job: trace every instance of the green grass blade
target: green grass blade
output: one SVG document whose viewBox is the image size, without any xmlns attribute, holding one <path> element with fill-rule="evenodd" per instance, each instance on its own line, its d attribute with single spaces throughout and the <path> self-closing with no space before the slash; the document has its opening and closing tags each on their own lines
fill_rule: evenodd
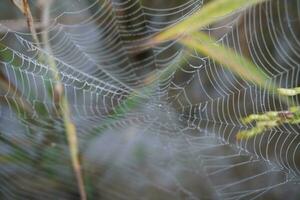
<svg viewBox="0 0 300 200">
<path fill-rule="evenodd" d="M 237 75 L 249 81 L 251 81 L 260 86 L 265 87 L 266 83 L 269 78 L 260 68 L 254 65 L 251 61 L 235 52 L 231 49 L 222 45 L 216 43 L 218 42 L 206 34 L 198 32 L 200 33 L 196 33 L 191 37 L 187 37 L 181 40 L 182 44 L 190 48 L 192 48 L 207 56 L 226 67 L 231 71 Z"/>
<path fill-rule="evenodd" d="M 176 38 L 182 34 L 188 34 L 196 31 L 203 27 L 204 27 L 214 22 L 219 20 L 221 18 L 239 10 L 265 1 L 266 0 L 216 0 L 209 3 L 196 12 L 190 17 L 187 18 L 181 22 L 172 27 L 171 27 L 157 35 L 153 38 L 152 42 L 156 44 L 167 40 L 171 40 Z"/>
</svg>

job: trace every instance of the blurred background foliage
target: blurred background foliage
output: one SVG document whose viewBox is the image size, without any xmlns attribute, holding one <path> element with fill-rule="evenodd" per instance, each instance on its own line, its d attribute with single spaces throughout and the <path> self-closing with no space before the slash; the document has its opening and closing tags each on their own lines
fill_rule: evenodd
<svg viewBox="0 0 300 200">
<path fill-rule="evenodd" d="M 284 137 L 280 134 L 274 133 L 271 139 L 263 135 L 241 142 L 247 153 L 241 153 L 234 148 L 238 145 L 235 136 L 240 130 L 238 120 L 251 114 L 274 110 L 280 111 L 288 110 L 289 106 L 274 95 L 266 95 L 262 87 L 276 85 L 287 88 L 300 86 L 298 76 L 299 50 L 295 39 L 300 35 L 298 14 L 299 10 L 298 1 L 277 1 L 272 4 L 260 5 L 246 11 L 227 17 L 204 28 L 204 32 L 216 40 L 226 37 L 224 44 L 262 68 L 263 74 L 273 79 L 248 92 L 242 89 L 249 86 L 249 76 L 254 76 L 247 70 L 242 78 L 234 75 L 210 59 L 198 59 L 207 56 L 198 52 L 188 58 L 184 55 L 182 59 L 175 60 L 175 67 L 170 66 L 173 84 L 184 86 L 184 93 L 180 92 L 174 87 L 167 88 L 167 96 L 152 95 L 150 99 L 131 97 L 124 100 L 119 109 L 112 109 L 102 114 L 104 108 L 115 108 L 114 96 L 108 94 L 100 104 L 98 99 L 84 92 L 89 86 L 76 82 L 71 84 L 83 88 L 75 91 L 67 83 L 64 89 L 69 101 L 73 120 L 76 125 L 79 141 L 79 148 L 85 187 L 88 199 L 223 199 L 228 194 L 228 198 L 237 199 L 235 195 L 256 187 L 267 188 L 263 194 L 252 192 L 241 197 L 248 199 L 257 197 L 265 199 L 297 199 L 299 186 L 290 181 L 282 187 L 273 189 L 271 182 L 285 180 L 284 170 L 297 174 L 300 164 L 298 146 L 299 141 L 297 125 L 284 125 L 284 130 L 295 133 L 296 137 Z M 23 62 L 23 55 L 36 59 L 36 51 L 29 51 L 14 37 L 7 37 L 7 27 L 27 39 L 32 40 L 27 27 L 26 19 L 10 1 L 0 1 L 0 25 L 1 37 L 5 44 L 0 45 L 1 70 L 0 163 L 0 198 L 7 199 L 80 199 L 71 163 L 64 122 L 59 112 L 60 108 L 55 102 L 55 81 L 51 80 L 49 72 L 42 74 L 43 78 L 28 76 L 20 66 L 29 66 L 24 69 L 34 73 L 35 69 L 31 64 Z M 138 8 L 142 5 L 155 9 L 167 9 L 182 5 L 189 1 L 183 0 L 142 0 L 137 4 L 132 1 L 112 0 L 112 7 L 116 7 L 123 12 L 116 12 L 113 17 L 123 19 L 117 24 L 118 30 L 131 32 L 134 28 L 141 34 L 125 34 L 118 38 L 126 49 L 138 48 L 126 54 L 130 63 L 139 63 L 131 65 L 136 76 L 141 78 L 137 84 L 128 75 L 117 77 L 120 81 L 133 85 L 138 91 L 151 93 L 160 89 L 158 85 L 168 77 L 163 74 L 157 82 L 152 83 L 157 77 L 156 71 L 166 69 L 151 65 L 149 60 L 154 59 L 153 49 L 139 49 L 135 42 L 149 36 L 142 34 L 147 28 L 145 18 L 134 21 L 130 20 L 134 11 L 143 12 Z M 77 15 L 65 15 L 55 18 L 63 13 L 78 11 L 96 2 L 92 0 L 87 1 L 71 0 L 62 1 L 56 0 L 51 3 L 50 18 L 64 24 L 84 24 L 84 20 L 98 12 L 102 1 Z M 197 117 L 193 118 L 195 108 L 182 106 L 204 103 L 227 96 L 223 103 L 207 105 L 212 110 L 206 116 L 211 123 L 203 122 Z M 47 0 L 32 1 L 30 3 L 38 33 L 45 29 L 42 19 Z M 222 158 L 219 165 L 226 166 L 228 170 L 220 176 L 207 176 L 207 172 L 213 168 L 206 158 Z M 182 17 L 184 13 L 179 12 L 172 16 L 148 16 L 147 21 L 155 20 L 164 22 L 162 26 L 170 25 L 173 20 Z M 97 24 L 104 20 L 100 18 L 92 22 L 69 32 L 82 35 L 88 29 L 97 30 Z M 170 46 L 160 57 L 167 59 L 183 46 L 180 42 Z M 231 191 L 217 192 L 218 185 L 236 183 L 241 179 L 241 184 L 234 185 Z M 272 176 L 272 162 L 287 167 Z M 265 8 L 274 16 L 271 20 L 273 28 L 267 30 L 268 16 L 264 13 Z M 101 74 L 92 69 L 87 72 L 101 79 Z M 12 47 L 23 54 L 16 56 L 6 46 Z M 58 49 L 53 48 L 53 56 L 61 59 Z M 200 137 L 211 133 L 215 134 L 216 138 L 209 137 L 204 140 Z M 295 67 L 291 73 L 283 74 L 291 65 Z M 208 66 L 196 70 L 191 69 L 193 65 Z M 256 107 L 247 102 L 255 96 Z M 213 123 L 224 119 L 227 126 Z M 97 61 L 97 51 L 89 55 Z M 292 99 L 296 104 L 299 98 L 296 94 Z M 215 147 L 208 150 L 204 149 L 206 144 Z M 50 45 L 61 42 L 59 39 L 50 42 Z M 12 67 L 5 64 L 13 58 Z M 272 34 L 278 34 L 276 42 L 272 38 Z M 213 81 L 224 80 L 220 86 Z M 266 172 L 268 178 L 257 175 Z M 243 183 L 249 177 L 255 181 Z M 121 10 L 129 5 L 134 5 L 129 9 Z M 109 65 L 109 63 L 99 61 L 100 64 Z M 90 47 L 82 45 L 82 49 Z M 72 74 L 72 70 L 64 72 Z M 172 101 L 173 96 L 179 97 Z M 212 51 L 218 51 L 212 46 Z M 58 65 L 58 70 L 64 70 Z M 236 125 L 231 129 L 230 124 Z M 65 61 L 72 63 L 72 59 Z M 106 44 L 95 44 L 101 46 Z"/>
</svg>

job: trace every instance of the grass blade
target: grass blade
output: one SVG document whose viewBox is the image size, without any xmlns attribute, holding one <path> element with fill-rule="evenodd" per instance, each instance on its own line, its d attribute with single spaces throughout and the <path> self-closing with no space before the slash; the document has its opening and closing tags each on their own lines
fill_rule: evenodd
<svg viewBox="0 0 300 200">
<path fill-rule="evenodd" d="M 58 69 L 57 69 L 55 60 L 50 56 L 44 55 L 40 55 L 39 60 L 45 60 L 49 66 L 53 71 L 52 76 L 56 83 L 53 90 L 54 96 L 54 101 L 56 105 L 59 105 L 64 124 L 70 152 L 71 160 L 79 190 L 80 196 L 82 200 L 86 200 L 87 199 L 85 191 L 83 177 L 81 171 L 81 165 L 79 159 L 78 142 L 75 124 L 72 121 L 68 101 L 64 94 L 64 89 L 61 80 L 60 74 Z M 39 41 L 34 24 L 33 18 L 28 1 L 29 0 L 11 0 L 14 4 L 27 18 L 27 24 L 32 36 L 35 43 L 40 49 L 40 45 Z M 45 25 L 49 25 L 49 12 L 51 1 L 47 1 L 49 2 L 45 2 L 43 12 L 43 22 Z M 44 48 L 49 52 L 51 52 L 51 46 L 49 43 L 49 39 L 48 32 L 44 31 L 42 36 L 42 40 L 44 44 Z"/>
<path fill-rule="evenodd" d="M 33 18 L 30 8 L 28 0 L 11 0 L 12 3 L 26 16 L 27 20 L 27 25 L 29 29 L 32 34 L 33 39 L 37 46 L 38 44 L 39 46 L 39 40 L 37 36 L 36 30 Z"/>
<path fill-rule="evenodd" d="M 168 40 L 172 40 L 183 34 L 188 34 L 196 31 L 214 22 L 219 20 L 221 18 L 239 10 L 265 1 L 266 0 L 217 0 L 209 3 L 196 12 L 191 16 L 180 22 L 174 26 L 169 28 L 166 30 L 160 33 L 153 38 L 150 43 L 156 44 Z"/>
<path fill-rule="evenodd" d="M 265 75 L 265 74 L 261 69 L 257 67 L 250 61 L 241 55 L 238 54 L 231 49 L 222 45 L 216 43 L 218 42 L 206 34 L 198 32 L 199 33 L 195 33 L 190 37 L 186 37 L 180 41 L 181 43 L 200 52 L 201 53 L 208 56 L 219 63 L 222 64 L 234 73 L 239 76 L 249 81 L 251 81 L 263 87 L 265 87 L 267 81 L 269 77 Z"/>
</svg>

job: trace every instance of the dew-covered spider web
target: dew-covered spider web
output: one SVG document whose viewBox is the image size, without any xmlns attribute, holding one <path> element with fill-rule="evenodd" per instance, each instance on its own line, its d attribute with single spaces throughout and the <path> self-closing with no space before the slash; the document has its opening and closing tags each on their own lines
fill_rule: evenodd
<svg viewBox="0 0 300 200">
<path fill-rule="evenodd" d="M 30 32 L 25 28 L 16 30 L 3 20 L 1 25 L 0 50 L 1 75 L 0 156 L 0 199 L 79 199 L 77 185 L 70 161 L 69 151 L 65 136 L 63 120 L 55 101 L 53 69 L 45 60 L 49 57 L 55 61 L 68 100 L 80 143 L 80 152 L 86 191 L 89 199 L 295 199 L 299 196 L 300 148 L 299 126 L 286 124 L 255 137 L 238 141 L 235 136 L 239 131 L 252 128 L 241 123 L 240 119 L 250 114 L 276 110 L 285 110 L 288 106 L 266 90 L 235 75 L 226 68 L 207 57 L 183 46 L 175 40 L 163 43 L 149 49 L 146 43 L 153 35 L 179 22 L 201 8 L 207 1 L 197 0 L 166 1 L 152 0 L 120 0 L 60 1 L 56 0 L 48 7 L 31 0 L 39 42 L 33 41 Z M 202 30 L 215 38 L 221 43 L 248 57 L 270 77 L 269 83 L 275 83 L 283 87 L 296 87 L 300 85 L 300 0 L 274 0 L 237 12 Z M 150 81 L 154 76 L 155 84 Z"/>
</svg>

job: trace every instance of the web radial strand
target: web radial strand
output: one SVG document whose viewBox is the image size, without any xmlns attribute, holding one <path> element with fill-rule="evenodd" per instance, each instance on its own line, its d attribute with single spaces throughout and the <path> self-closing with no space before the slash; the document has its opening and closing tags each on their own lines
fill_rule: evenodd
<svg viewBox="0 0 300 200">
<path fill-rule="evenodd" d="M 72 194 L 77 192 L 71 169 L 68 164 L 68 148 L 64 142 L 64 124 L 52 96 L 56 81 L 52 77 L 53 71 L 50 66 L 39 59 L 40 54 L 54 59 L 62 79 L 62 83 L 72 111 L 72 118 L 76 125 L 82 153 L 87 165 L 91 164 L 96 169 L 87 167 L 85 173 L 88 178 L 93 177 L 94 197 L 109 199 L 135 199 L 148 188 L 151 192 L 144 194 L 150 198 L 164 197 L 169 200 L 178 197 L 193 199 L 223 199 L 296 198 L 300 171 L 299 151 L 299 125 L 285 125 L 251 139 L 240 141 L 235 140 L 236 132 L 252 127 L 241 124 L 240 119 L 250 114 L 276 110 L 285 110 L 288 106 L 278 100 L 275 95 L 237 76 L 206 56 L 193 51 L 188 51 L 175 40 L 147 49 L 143 45 L 152 35 L 177 23 L 201 8 L 202 0 L 171 1 L 164 8 L 162 1 L 114 0 L 97 1 L 54 1 L 51 10 L 51 24 L 38 33 L 39 37 L 48 33 L 51 52 L 38 47 L 46 46 L 42 40 L 39 45 L 31 41 L 30 34 L 22 31 L 16 32 L 10 27 L 0 26 L 7 30 L 0 40 L 5 46 L 0 48 L 4 56 L 0 56 L 1 70 L 10 82 L 9 91 L 1 91 L 0 96 L 2 102 L 0 130 L 1 156 L 13 155 L 14 162 L 0 166 L 0 178 L 3 182 L 0 192 L 5 199 L 15 199 L 21 197 L 31 199 L 38 196 L 44 199 L 53 199 L 58 196 L 65 199 L 72 199 Z M 275 83 L 283 87 L 299 87 L 299 25 L 300 5 L 299 1 L 275 0 L 255 7 L 244 12 L 236 13 L 217 23 L 202 30 L 216 38 L 219 43 L 230 47 L 254 61 L 270 78 L 270 83 Z M 142 86 L 150 86 L 146 79 L 154 73 L 159 76 L 159 82 L 150 96 L 139 91 Z M 165 75 L 165 70 L 179 60 L 184 60 L 184 64 L 174 67 L 175 71 Z M 136 105 L 132 108 L 125 103 L 128 98 L 139 99 L 142 103 Z M 21 111 L 26 102 L 30 102 L 32 113 L 25 116 Z M 22 92 L 17 94 L 13 86 Z M 95 156 L 93 152 L 102 152 Z M 144 171 L 146 165 L 149 173 Z"/>
</svg>

